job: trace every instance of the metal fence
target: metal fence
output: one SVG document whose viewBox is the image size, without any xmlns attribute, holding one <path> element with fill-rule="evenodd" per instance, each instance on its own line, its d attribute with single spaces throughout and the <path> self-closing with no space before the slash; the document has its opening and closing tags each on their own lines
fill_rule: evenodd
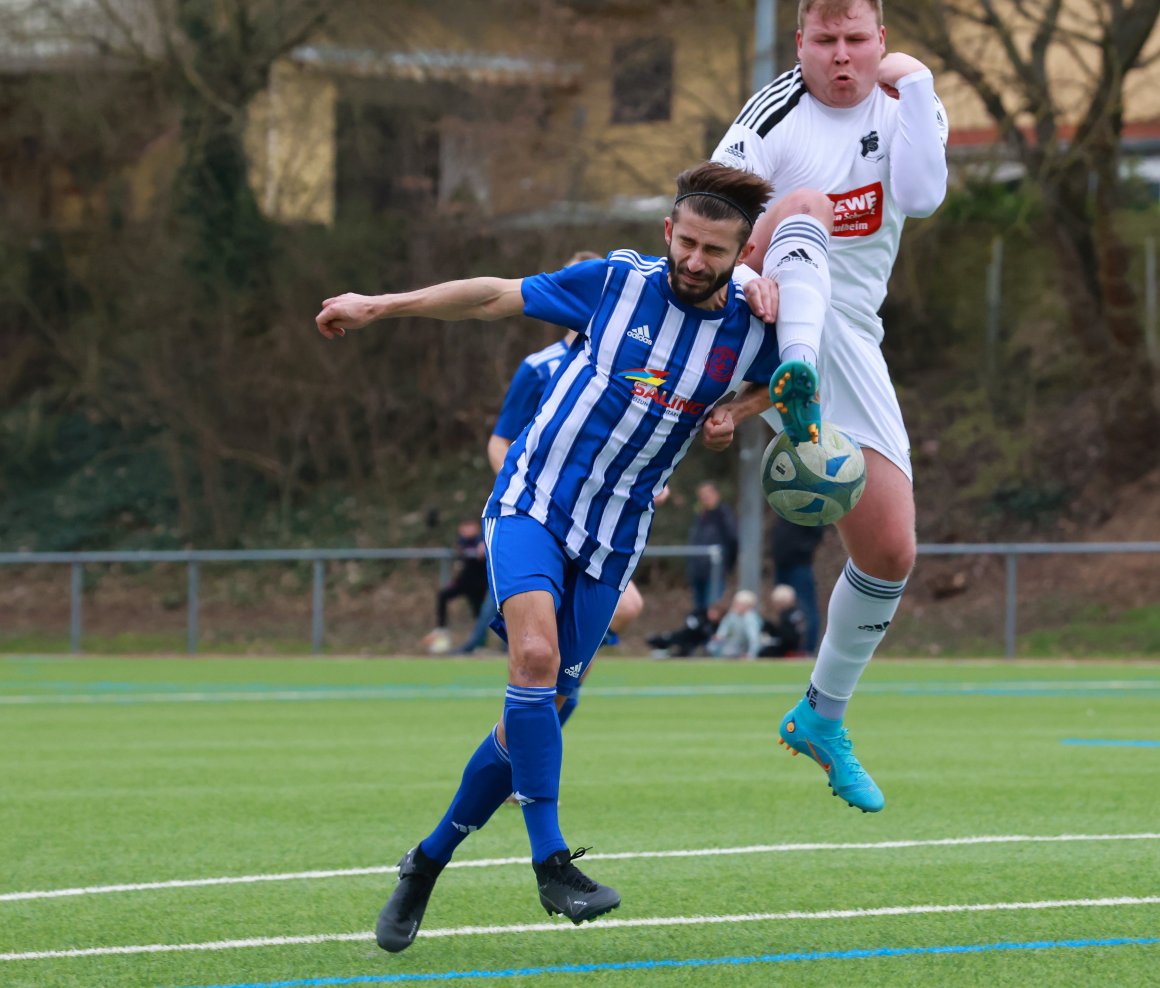
<svg viewBox="0 0 1160 988">
<path fill-rule="evenodd" d="M 187 649 L 188 654 L 197 653 L 199 640 L 200 568 L 203 563 L 307 562 L 312 564 L 312 609 L 311 632 L 312 652 L 321 653 L 325 636 L 325 563 L 344 561 L 390 561 L 431 560 L 439 563 L 441 585 L 448 581 L 456 552 L 449 548 L 385 548 L 381 549 L 257 550 L 188 550 L 0 553 L 0 565 L 68 565 L 70 569 L 70 652 L 78 655 L 82 650 L 83 624 L 83 580 L 85 565 L 103 564 L 184 563 L 187 568 Z M 713 582 L 720 585 L 724 560 L 722 546 L 651 546 L 644 551 L 645 558 L 674 557 L 705 557 L 709 558 Z"/>
<path fill-rule="evenodd" d="M 429 560 L 439 562 L 441 583 L 447 581 L 455 554 L 451 548 L 402 548 L 394 549 L 248 550 L 193 550 L 179 551 L 0 553 L 0 565 L 70 565 L 70 649 L 80 654 L 83 634 L 83 570 L 86 565 L 124 563 L 185 563 L 187 567 L 187 650 L 191 655 L 198 650 L 199 568 L 202 563 L 305 562 L 312 563 L 312 610 L 311 637 L 313 653 L 321 652 L 325 636 L 325 563 L 358 560 Z M 1093 542 L 1089 543 L 1019 543 L 919 544 L 918 555 L 941 556 L 972 555 L 1001 555 L 1006 559 L 1004 640 L 1006 656 L 1013 657 L 1016 653 L 1018 556 L 1031 555 L 1133 553 L 1160 553 L 1160 542 Z M 719 580 L 723 563 L 722 548 L 715 546 L 654 546 L 646 549 L 645 558 L 702 556 L 710 558 L 715 583 Z"/>
</svg>

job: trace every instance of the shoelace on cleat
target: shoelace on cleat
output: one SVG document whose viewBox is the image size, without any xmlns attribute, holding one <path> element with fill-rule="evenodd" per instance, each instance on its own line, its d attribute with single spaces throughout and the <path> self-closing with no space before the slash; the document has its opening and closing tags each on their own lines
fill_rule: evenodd
<svg viewBox="0 0 1160 988">
<path fill-rule="evenodd" d="M 598 885 L 570 862 L 584 856 L 591 848 L 581 847 L 571 853 L 567 862 L 552 867 L 552 879 L 569 887 L 576 891 L 590 893 L 597 891 Z"/>
<path fill-rule="evenodd" d="M 826 743 L 838 749 L 842 755 L 849 756 L 845 761 L 846 766 L 850 768 L 854 781 L 866 775 L 860 763 L 852 754 L 852 743 L 849 739 L 847 729 L 842 728 L 840 734 L 833 739 L 825 738 Z"/>
</svg>

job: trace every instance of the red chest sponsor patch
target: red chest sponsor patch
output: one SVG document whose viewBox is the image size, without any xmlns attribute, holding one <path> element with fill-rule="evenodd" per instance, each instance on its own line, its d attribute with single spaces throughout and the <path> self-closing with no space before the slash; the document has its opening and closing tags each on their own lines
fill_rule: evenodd
<svg viewBox="0 0 1160 988">
<path fill-rule="evenodd" d="M 883 187 L 880 181 L 851 191 L 828 195 L 834 204 L 834 224 L 833 235 L 845 237 L 860 236 L 868 236 L 878 231 L 881 226 L 883 215 Z"/>
</svg>

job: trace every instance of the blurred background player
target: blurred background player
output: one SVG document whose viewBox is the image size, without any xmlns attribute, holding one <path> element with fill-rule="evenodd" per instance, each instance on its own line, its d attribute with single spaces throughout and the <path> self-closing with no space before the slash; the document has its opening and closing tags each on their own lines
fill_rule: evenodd
<svg viewBox="0 0 1160 988">
<path fill-rule="evenodd" d="M 819 761 L 834 793 L 865 812 L 883 809 L 883 793 L 855 757 L 843 722 L 848 701 L 894 616 L 916 556 L 915 515 L 908 436 L 881 348 L 883 329 L 879 315 L 906 218 L 932 215 L 945 197 L 947 116 L 934 90 L 932 74 L 922 62 L 898 51 L 887 54 L 881 0 L 800 0 L 797 35 L 798 64 L 751 97 L 714 151 L 714 160 L 753 171 L 773 184 L 775 194 L 751 241 L 764 274 L 779 284 L 778 338 L 783 362 L 770 386 L 778 398 L 775 428 L 784 428 L 794 442 L 816 440 L 823 412 L 862 445 L 867 467 L 866 492 L 854 510 L 837 524 L 850 557 L 830 597 L 827 626 L 805 697 L 782 718 L 780 742 Z"/>
<path fill-rule="evenodd" d="M 761 646 L 762 619 L 757 607 L 757 595 L 751 591 L 742 589 L 735 592 L 729 609 L 721 620 L 707 645 L 708 654 L 715 658 L 756 658 Z"/>
<path fill-rule="evenodd" d="M 470 757 L 447 811 L 431 833 L 402 856 L 398 885 L 379 915 L 375 937 L 382 948 L 396 953 L 413 943 L 437 878 L 461 842 L 486 823 L 511 792 L 519 794 L 541 906 L 578 924 L 618 907 L 619 893 L 581 873 L 559 827 L 558 804 L 563 747 L 557 700 L 572 694 L 600 643 L 648 540 L 653 502 L 699 432 L 709 449 L 725 449 L 732 442 L 736 422 L 759 411 L 778 358 L 776 336 L 766 324 L 776 318 L 776 286 L 762 278 L 740 289 L 732 280 L 734 267 L 752 250 L 746 243 L 772 188 L 763 179 L 739 170 L 708 162 L 679 175 L 672 212 L 663 225 L 668 254 L 661 259 L 623 250 L 555 272 L 522 279 L 472 278 L 405 293 L 370 296 L 347 294 L 325 300 L 315 324 L 328 340 L 382 318 L 429 317 L 453 321 L 531 316 L 584 333 L 584 345 L 571 347 L 531 422 L 510 449 L 484 512 L 490 583 L 502 610 L 509 650 L 508 679 L 501 718 Z"/>
</svg>

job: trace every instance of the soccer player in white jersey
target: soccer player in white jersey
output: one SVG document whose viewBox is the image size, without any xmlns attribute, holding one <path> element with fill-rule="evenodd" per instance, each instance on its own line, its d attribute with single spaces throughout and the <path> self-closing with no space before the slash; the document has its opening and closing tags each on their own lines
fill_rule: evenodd
<svg viewBox="0 0 1160 988">
<path fill-rule="evenodd" d="M 858 506 L 837 524 L 850 557 L 831 595 L 826 630 L 805 696 L 781 721 L 779 742 L 813 757 L 827 773 L 833 793 L 866 812 L 884 808 L 883 794 L 854 755 L 843 722 L 847 703 L 895 613 L 916 556 L 915 518 L 909 441 L 881 348 L 883 329 L 879 315 L 905 217 L 931 215 L 945 197 L 947 117 L 934 91 L 932 73 L 917 59 L 898 52 L 886 53 L 881 0 L 800 0 L 797 36 L 798 64 L 750 98 L 712 156 L 714 160 L 758 173 L 774 185 L 774 200 L 753 233 L 754 258 L 764 258 L 761 270 L 780 284 L 778 335 L 783 363 L 771 384 L 775 408 L 767 414 L 775 428 L 785 428 L 795 442 L 816 440 L 822 417 L 839 425 L 864 447 L 868 486 Z"/>
<path fill-rule="evenodd" d="M 386 317 L 427 316 L 448 320 L 495 319 L 524 314 L 578 331 L 584 344 L 570 348 L 532 422 L 511 446 L 484 512 L 490 581 L 505 622 L 509 648 L 508 685 L 501 719 L 472 755 L 445 816 L 400 862 L 398 885 L 380 914 L 375 933 L 381 948 L 397 953 L 413 942 L 436 879 L 460 842 L 483 825 L 512 792 L 520 799 L 542 906 L 579 924 L 618 907 L 619 894 L 579 872 L 561 832 L 556 809 L 563 747 L 555 699 L 572 693 L 593 657 L 647 541 L 656 494 L 660 492 L 699 431 L 710 448 L 723 450 L 731 440 L 735 421 L 755 410 L 750 395 L 765 393 L 778 361 L 775 333 L 764 324 L 776 316 L 776 287 L 764 278 L 742 290 L 732 282 L 734 265 L 747 254 L 752 225 L 772 190 L 764 178 L 707 162 L 679 175 L 672 215 L 664 221 L 668 257 L 647 257 L 626 249 L 555 272 L 522 279 L 474 278 L 398 295 L 344 295 L 326 301 L 315 323 L 328 339 Z"/>
</svg>

